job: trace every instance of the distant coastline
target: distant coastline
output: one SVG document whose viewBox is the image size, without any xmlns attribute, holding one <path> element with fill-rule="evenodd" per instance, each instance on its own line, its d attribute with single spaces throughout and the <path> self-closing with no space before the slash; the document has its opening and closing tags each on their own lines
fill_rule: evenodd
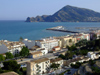
<svg viewBox="0 0 100 75">
<path fill-rule="evenodd" d="M 47 15 L 32 17 L 28 17 L 25 22 L 100 22 L 100 13 L 99 12 L 95 12 L 95 11 L 89 9 L 76 7 L 68 5 L 64 7 L 52 15 Z"/>
</svg>

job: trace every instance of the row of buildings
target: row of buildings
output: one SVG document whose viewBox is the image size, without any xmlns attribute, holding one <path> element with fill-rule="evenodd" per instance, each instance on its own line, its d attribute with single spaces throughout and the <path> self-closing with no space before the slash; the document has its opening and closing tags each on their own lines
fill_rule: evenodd
<svg viewBox="0 0 100 75">
<path fill-rule="evenodd" d="M 27 75 L 36 75 L 44 73 L 52 72 L 53 69 L 50 66 L 54 63 L 61 65 L 58 67 L 61 68 L 66 65 L 74 64 L 78 61 L 81 62 L 88 61 L 93 58 L 94 59 L 96 59 L 96 55 L 90 52 L 90 54 L 89 52 L 87 56 L 89 57 L 81 57 L 65 61 L 63 59 L 59 58 L 49 58 L 44 57 L 40 59 L 38 58 L 46 55 L 48 54 L 48 53 L 52 51 L 54 54 L 58 53 L 56 54 L 61 54 L 65 55 L 66 51 L 66 50 L 64 51 L 63 49 L 74 44 L 83 39 L 89 40 L 93 38 L 94 36 L 92 35 L 96 34 L 96 33 L 92 34 L 94 33 L 89 34 L 81 33 L 80 34 L 68 35 L 67 36 L 55 37 L 46 38 L 41 40 L 34 40 L 36 41 L 25 39 L 21 42 L 15 41 L 16 42 L 5 40 L 1 40 L 0 43 L 0 54 L 7 53 L 5 52 L 10 52 L 14 55 L 19 53 L 23 47 L 24 46 L 25 46 L 29 49 L 30 55 L 29 53 L 29 58 L 35 59 L 30 61 L 25 61 L 27 65 L 26 68 L 27 66 Z M 99 38 L 99 33 L 98 34 L 97 32 L 98 36 Z"/>
<path fill-rule="evenodd" d="M 9 52 L 13 54 L 14 55 L 19 53 L 23 47 L 24 46 L 26 45 L 22 42 L 17 42 L 19 41 L 15 42 L 6 40 L 0 40 L 0 54 L 5 54 L 3 53 Z"/>
<path fill-rule="evenodd" d="M 20 52 L 23 46 L 26 46 L 29 50 L 30 48 L 30 51 L 34 50 L 38 48 L 39 50 L 39 48 L 42 49 L 42 52 L 44 48 L 46 52 L 46 53 L 52 51 L 58 50 L 61 48 L 67 48 L 65 47 L 70 46 L 76 43 L 80 40 L 85 39 L 90 40 L 90 34 L 86 34 L 82 33 L 80 34 L 69 35 L 71 36 L 67 35 L 68 36 L 55 37 L 46 38 L 41 40 L 34 40 L 36 41 L 25 39 L 21 42 L 17 42 L 19 41 L 15 42 L 6 40 L 1 40 L 0 43 L 0 54 L 6 53 L 7 52 L 11 52 L 13 55 Z M 58 47 L 59 49 L 57 49 Z"/>
<path fill-rule="evenodd" d="M 93 52 L 95 53 L 91 52 L 89 52 L 88 51 L 87 56 L 82 56 L 80 55 L 75 57 L 75 58 L 67 60 L 64 60 L 60 58 L 53 58 L 55 59 L 48 58 L 44 58 L 33 60 L 29 62 L 27 62 L 27 75 L 37 75 L 45 73 L 49 73 L 53 71 L 55 71 L 50 67 L 53 63 L 58 64 L 59 64 L 58 70 L 60 68 L 65 68 L 65 66 L 70 67 L 71 67 L 71 64 L 76 64 L 77 62 L 81 62 L 82 63 L 90 60 L 94 60 L 99 58 L 100 57 L 100 53 L 98 52 Z"/>
<path fill-rule="evenodd" d="M 61 36 L 61 37 L 50 37 L 50 38 L 46 38 L 41 40 L 30 41 L 30 40 L 26 39 L 23 40 L 24 43 L 25 43 L 26 46 L 30 49 L 32 48 L 32 45 L 34 45 L 34 46 L 39 46 L 40 48 L 44 48 L 47 49 L 48 51 L 51 51 L 54 47 L 59 46 L 60 48 L 66 48 L 67 46 L 70 46 L 78 42 L 79 41 L 83 39 L 90 40 L 90 34 L 84 34 L 84 33 L 81 33 L 81 34 L 74 34 L 74 35 Z M 31 47 L 30 47 L 30 44 L 31 44 Z M 32 44 L 31 44 L 32 43 Z"/>
</svg>

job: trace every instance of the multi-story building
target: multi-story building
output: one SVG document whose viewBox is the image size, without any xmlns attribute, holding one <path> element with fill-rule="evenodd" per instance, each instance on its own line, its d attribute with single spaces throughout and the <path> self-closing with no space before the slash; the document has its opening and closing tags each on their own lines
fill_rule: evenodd
<svg viewBox="0 0 100 75">
<path fill-rule="evenodd" d="M 35 47 L 35 41 L 26 39 L 25 39 L 22 41 L 28 49 L 31 49 L 34 45 Z"/>
<path fill-rule="evenodd" d="M 60 51 L 62 49 L 58 46 L 57 46 L 52 49 L 52 50 L 56 52 L 56 51 Z"/>
<path fill-rule="evenodd" d="M 47 58 L 41 58 L 43 59 L 39 59 L 31 61 L 27 63 L 27 75 L 37 75 L 48 72 L 49 70 L 50 64 L 50 60 Z"/>
<path fill-rule="evenodd" d="M 48 52 L 48 50 L 44 48 L 37 48 L 33 49 L 29 49 L 29 52 L 32 53 L 37 51 L 41 51 L 42 53 L 42 55 L 46 55 Z"/>
<path fill-rule="evenodd" d="M 35 51 L 37 52 L 33 52 L 29 54 L 29 57 L 32 58 L 37 58 L 43 55 L 41 51 Z"/>
<path fill-rule="evenodd" d="M 65 47 L 70 46 L 76 43 L 76 38 L 72 36 L 64 36 L 60 37 L 56 37 L 54 38 L 59 39 L 59 46 L 62 48 L 67 48 Z"/>
<path fill-rule="evenodd" d="M 25 44 L 21 42 L 14 42 L 6 40 L 1 40 L 0 43 L 0 54 L 8 52 L 12 53 L 14 55 L 20 52 L 23 47 L 24 45 L 25 47 Z"/>
<path fill-rule="evenodd" d="M 59 40 L 58 39 L 50 38 L 45 38 L 47 39 L 40 40 L 36 40 L 36 45 L 40 46 L 39 47 L 48 49 L 48 51 L 51 51 L 53 47 L 58 46 L 58 42 Z"/>
<path fill-rule="evenodd" d="M 98 59 L 100 56 L 100 55 L 93 52 L 88 52 L 87 56 L 91 59 L 94 60 L 94 59 Z"/>
<path fill-rule="evenodd" d="M 75 34 L 74 37 L 75 37 L 77 42 L 84 39 L 89 40 L 90 40 L 90 34 L 87 34 L 82 33 L 78 34 Z"/>
<path fill-rule="evenodd" d="M 44 55 L 48 54 L 48 50 L 44 48 L 36 50 L 39 51 L 43 52 L 42 53 L 42 55 Z"/>
<path fill-rule="evenodd" d="M 94 31 L 90 32 L 90 38 L 91 40 L 100 39 L 100 30 L 96 30 L 98 31 Z"/>
</svg>

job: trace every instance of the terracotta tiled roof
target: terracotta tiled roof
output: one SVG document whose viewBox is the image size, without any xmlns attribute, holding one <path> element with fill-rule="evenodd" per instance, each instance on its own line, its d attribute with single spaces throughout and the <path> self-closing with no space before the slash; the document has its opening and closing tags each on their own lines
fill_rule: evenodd
<svg viewBox="0 0 100 75">
<path fill-rule="evenodd" d="M 41 51 L 36 51 L 38 52 L 29 53 L 32 55 L 34 55 L 42 53 Z"/>
<path fill-rule="evenodd" d="M 56 48 L 61 48 L 59 46 L 55 46 L 57 47 L 53 47 Z"/>
</svg>

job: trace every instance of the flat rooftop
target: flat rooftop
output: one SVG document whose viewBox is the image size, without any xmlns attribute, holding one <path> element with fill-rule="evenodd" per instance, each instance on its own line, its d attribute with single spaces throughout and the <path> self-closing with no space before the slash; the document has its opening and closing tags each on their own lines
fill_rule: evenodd
<svg viewBox="0 0 100 75">
<path fill-rule="evenodd" d="M 42 58 L 40 59 L 30 61 L 32 62 L 39 63 L 44 62 L 50 60 L 47 58 Z"/>
</svg>

